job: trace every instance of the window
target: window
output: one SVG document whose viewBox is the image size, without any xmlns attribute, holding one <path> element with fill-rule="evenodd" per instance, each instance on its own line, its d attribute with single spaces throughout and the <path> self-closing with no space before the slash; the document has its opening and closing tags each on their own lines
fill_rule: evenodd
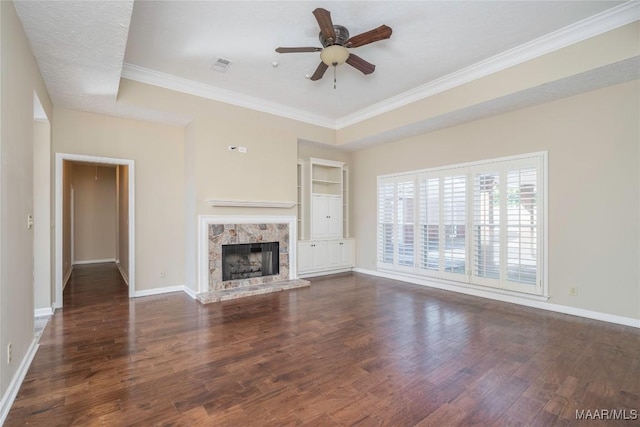
<svg viewBox="0 0 640 427">
<path fill-rule="evenodd" d="M 540 295 L 544 293 L 542 278 L 542 224 L 545 152 L 527 155 L 402 174 L 378 177 L 378 268 L 403 272 L 466 284 Z"/>
</svg>

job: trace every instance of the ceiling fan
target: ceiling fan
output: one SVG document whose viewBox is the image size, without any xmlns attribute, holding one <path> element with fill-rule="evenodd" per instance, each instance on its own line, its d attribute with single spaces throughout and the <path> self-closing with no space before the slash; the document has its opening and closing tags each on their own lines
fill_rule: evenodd
<svg viewBox="0 0 640 427">
<path fill-rule="evenodd" d="M 392 33 L 392 29 L 385 25 L 352 37 L 349 36 L 349 31 L 342 25 L 333 25 L 329 10 L 318 8 L 312 12 L 316 19 L 320 28 L 319 38 L 323 47 L 277 47 L 276 52 L 285 53 L 320 52 L 321 62 L 309 80 L 316 81 L 322 78 L 329 66 L 337 67 L 345 62 L 366 75 L 370 74 L 375 70 L 375 66 L 352 53 L 347 49 L 358 47 L 389 38 Z"/>
</svg>

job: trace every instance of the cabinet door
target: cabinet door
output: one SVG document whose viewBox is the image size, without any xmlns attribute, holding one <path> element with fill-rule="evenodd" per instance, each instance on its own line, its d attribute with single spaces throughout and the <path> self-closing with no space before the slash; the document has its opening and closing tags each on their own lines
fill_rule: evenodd
<svg viewBox="0 0 640 427">
<path fill-rule="evenodd" d="M 297 261 L 298 267 L 298 273 L 305 273 L 319 271 L 327 268 L 329 260 L 328 259 L 329 255 L 328 246 L 326 241 L 305 241 L 300 243 L 299 241 L 297 251 L 298 257 Z"/>
<path fill-rule="evenodd" d="M 328 265 L 328 247 L 327 242 L 322 241 L 318 242 L 312 242 L 312 270 L 315 271 L 326 269 Z"/>
<path fill-rule="evenodd" d="M 339 262 L 341 267 L 352 267 L 354 264 L 354 245 L 352 240 L 345 240 L 340 242 L 340 258 Z"/>
<path fill-rule="evenodd" d="M 328 262 L 327 267 L 330 269 L 340 267 L 341 263 L 342 253 L 342 241 L 327 241 Z"/>
<path fill-rule="evenodd" d="M 315 195 L 312 197 L 311 216 L 311 238 L 323 238 L 327 236 L 328 232 L 328 224 L 327 217 L 328 215 L 327 196 Z"/>
<path fill-rule="evenodd" d="M 314 195 L 312 198 L 311 214 L 312 222 L 311 227 L 313 239 L 342 237 L 342 198 L 339 196 Z"/>
<path fill-rule="evenodd" d="M 298 273 L 304 273 L 313 270 L 313 254 L 312 252 L 313 248 L 311 242 L 298 242 L 297 253 L 297 265 Z"/>
<path fill-rule="evenodd" d="M 327 197 L 326 206 L 327 216 L 327 237 L 342 237 L 342 231 L 343 227 L 342 220 L 342 197 Z"/>
</svg>

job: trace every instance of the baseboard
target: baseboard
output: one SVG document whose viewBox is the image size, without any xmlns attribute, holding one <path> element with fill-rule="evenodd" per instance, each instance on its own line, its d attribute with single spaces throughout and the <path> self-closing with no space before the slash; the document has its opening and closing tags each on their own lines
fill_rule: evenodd
<svg viewBox="0 0 640 427">
<path fill-rule="evenodd" d="M 67 272 L 64 278 L 63 283 L 63 287 L 62 285 L 63 291 L 66 286 L 70 278 L 73 271 L 73 265 L 72 265 Z"/>
<path fill-rule="evenodd" d="M 116 262 L 116 265 L 123 279 L 127 286 L 129 286 L 129 281 L 128 277 L 126 273 L 119 262 Z"/>
<path fill-rule="evenodd" d="M 556 304 L 538 300 L 510 295 L 506 295 L 473 289 L 439 283 L 425 279 L 397 274 L 359 268 L 353 268 L 354 272 L 425 286 L 474 296 L 536 308 L 559 313 L 577 316 L 611 323 L 640 328 L 640 319 L 626 317 L 573 307 Z"/>
<path fill-rule="evenodd" d="M 54 308 L 52 307 L 46 307 L 44 308 L 34 309 L 34 317 L 40 317 L 44 316 L 53 315 L 54 313 Z"/>
<path fill-rule="evenodd" d="M 19 367 L 9 385 L 0 402 L 0 425 L 3 425 L 25 377 L 29 367 L 36 353 L 39 346 L 36 338 L 34 338 L 27 352 L 21 362 Z"/>
<path fill-rule="evenodd" d="M 187 287 L 183 285 L 177 285 L 175 286 L 170 286 L 137 291 L 135 292 L 134 297 L 142 297 L 147 296 L 158 295 L 167 293 L 180 292 L 184 292 L 189 293 L 186 289 Z"/>
<path fill-rule="evenodd" d="M 74 261 L 73 264 L 74 265 L 95 264 L 96 263 L 106 263 L 115 262 L 115 258 L 110 258 L 108 259 L 102 259 L 88 260 Z"/>
<path fill-rule="evenodd" d="M 321 271 L 298 274 L 297 278 L 302 278 L 315 277 L 335 274 L 349 272 L 354 270 L 350 267 L 346 268 L 342 268 L 330 270 Z"/>
<path fill-rule="evenodd" d="M 193 289 L 188 286 L 184 285 L 186 286 L 183 286 L 183 291 L 193 299 L 195 300 L 197 298 L 197 294 L 196 293 Z"/>
</svg>

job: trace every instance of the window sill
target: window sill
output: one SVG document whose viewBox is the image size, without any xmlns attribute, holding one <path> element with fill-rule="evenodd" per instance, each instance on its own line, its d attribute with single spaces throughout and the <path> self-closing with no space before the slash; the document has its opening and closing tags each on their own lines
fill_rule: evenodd
<svg viewBox="0 0 640 427">
<path fill-rule="evenodd" d="M 484 286 L 444 279 L 430 277 L 391 269 L 387 269 L 381 266 L 377 266 L 378 271 L 387 275 L 399 276 L 405 278 L 408 282 L 440 289 L 453 291 L 471 295 L 496 299 L 491 296 L 498 295 L 544 302 L 549 300 L 549 295 L 543 294 L 534 294 Z"/>
</svg>

